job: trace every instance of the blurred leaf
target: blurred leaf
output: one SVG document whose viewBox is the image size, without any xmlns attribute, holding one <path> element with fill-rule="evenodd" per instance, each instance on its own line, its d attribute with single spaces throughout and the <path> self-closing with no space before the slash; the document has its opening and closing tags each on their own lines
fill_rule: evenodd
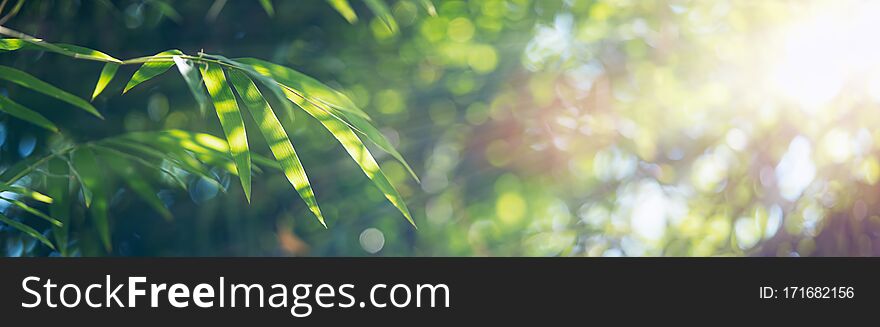
<svg viewBox="0 0 880 327">
<path fill-rule="evenodd" d="M 69 166 L 65 161 L 57 158 L 53 158 L 48 163 L 48 170 L 51 175 L 47 177 L 47 191 L 54 200 L 49 207 L 49 214 L 59 220 L 63 224 L 59 227 L 53 227 L 53 235 L 59 251 L 62 256 L 67 256 L 67 245 L 70 228 L 69 224 L 70 220 L 70 189 Z"/>
<path fill-rule="evenodd" d="M 203 86 L 201 75 L 199 74 L 199 70 L 191 60 L 183 59 L 179 56 L 173 56 L 173 60 L 191 92 L 199 107 L 200 112 L 203 116 L 207 110 L 209 104 L 207 95 Z"/>
<path fill-rule="evenodd" d="M 119 138 L 113 138 L 105 140 L 102 144 L 106 144 L 115 148 L 121 148 L 136 151 L 142 155 L 149 156 L 160 159 L 169 160 L 174 166 L 187 172 L 201 177 L 211 182 L 223 191 L 223 187 L 209 168 L 204 167 L 203 163 L 194 157 L 181 145 L 176 146 L 155 140 L 149 140 L 149 146 L 133 141 L 132 139 L 152 138 L 156 137 L 154 133 L 152 136 L 140 136 L 140 133 L 132 133 Z M 172 171 L 167 173 L 173 175 Z"/>
<path fill-rule="evenodd" d="M 28 226 L 16 221 L 9 218 L 2 214 L 0 214 L 0 221 L 32 237 L 37 239 L 43 243 L 50 248 L 55 249 L 54 245 L 43 235 L 32 228 Z"/>
<path fill-rule="evenodd" d="M 416 226 L 402 198 L 397 191 L 384 174 L 371 154 L 354 132 L 345 124 L 334 118 L 325 111 L 318 108 L 292 92 L 287 92 L 290 99 L 312 116 L 320 121 L 325 127 L 343 146 L 348 153 L 357 163 L 365 173 L 383 193 L 386 197 L 405 217 L 413 226 Z"/>
<path fill-rule="evenodd" d="M 0 96 L 0 110 L 12 116 L 29 122 L 47 129 L 53 132 L 58 132 L 58 128 L 49 120 L 39 113 L 25 107 L 5 97 Z"/>
<path fill-rule="evenodd" d="M 95 145 L 94 147 L 104 153 L 107 154 L 124 158 L 136 162 L 145 167 L 159 172 L 168 176 L 183 189 L 187 189 L 186 183 L 179 178 L 176 174 L 164 168 L 159 164 L 153 163 L 148 161 L 143 158 L 111 147 L 107 147 L 99 145 Z M 165 156 L 161 156 L 158 158 L 167 157 Z"/>
<path fill-rule="evenodd" d="M 26 45 L 24 41 L 20 39 L 10 38 L 4 38 L 0 40 L 0 51 L 12 51 L 20 49 Z"/>
<path fill-rule="evenodd" d="M 398 29 L 397 23 L 390 11 L 386 3 L 382 0 L 363 0 L 367 5 L 374 13 L 385 25 L 392 33 L 397 33 Z"/>
<path fill-rule="evenodd" d="M 121 178 L 130 188 L 133 191 L 162 216 L 165 220 L 172 220 L 172 213 L 165 206 L 163 201 L 158 197 L 158 193 L 143 176 L 136 171 L 133 163 L 124 158 L 117 152 L 109 151 L 99 147 L 93 148 L 101 157 L 102 161 L 106 162 L 111 169 L 118 174 Z"/>
<path fill-rule="evenodd" d="M 435 7 L 431 0 L 419 0 L 419 1 L 431 17 L 432 16 L 436 16 L 437 12 Z"/>
<path fill-rule="evenodd" d="M 183 53 L 178 50 L 169 50 L 157 54 L 152 57 L 159 57 L 155 58 L 149 59 L 135 72 L 122 92 L 125 93 L 137 85 L 161 74 L 167 71 L 174 63 L 173 59 L 169 61 L 166 57 L 176 55 L 182 55 Z"/>
<path fill-rule="evenodd" d="M 45 162 L 48 158 L 44 157 L 31 156 L 17 162 L 5 170 L 0 175 L 0 180 L 5 184 L 12 184 L 32 171 L 38 166 Z"/>
<path fill-rule="evenodd" d="M 0 78 L 20 85 L 30 89 L 50 96 L 80 108 L 98 117 L 103 119 L 103 117 L 91 104 L 86 101 L 67 92 L 57 88 L 31 75 L 19 70 L 10 67 L 0 66 Z"/>
<path fill-rule="evenodd" d="M 260 0 L 260 3 L 263 8 L 267 14 L 271 17 L 272 16 L 274 16 L 275 12 L 271 0 Z"/>
<path fill-rule="evenodd" d="M 230 149 L 246 198 L 250 202 L 251 186 L 251 160 L 244 123 L 233 93 L 227 82 L 222 68 L 217 64 L 209 64 L 201 73 L 205 80 L 205 84 L 211 97 Z"/>
<path fill-rule="evenodd" d="M 5 23 L 8 19 L 16 15 L 19 11 L 24 3 L 24 0 L 17 0 L 15 4 L 9 11 L 9 12 L 4 13 L 3 17 L 0 20 L 0 24 L 1 24 Z M 6 1 L 4 0 L 3 4 L 5 5 Z M 2 8 L 0 8 L 0 11 L 2 11 Z"/>
<path fill-rule="evenodd" d="M 149 3 L 155 6 L 163 16 L 165 16 L 169 18 L 173 21 L 179 24 L 183 21 L 182 17 L 173 6 L 169 4 L 164 1 L 150 1 Z"/>
<path fill-rule="evenodd" d="M 327 228 L 305 171 L 299 159 L 287 134 L 268 103 L 263 97 L 254 82 L 243 73 L 236 71 L 229 71 L 229 79 L 244 102 L 246 107 L 257 123 L 271 151 L 280 164 L 287 178 L 318 219 L 320 223 Z"/>
<path fill-rule="evenodd" d="M 112 247 L 111 243 L 108 214 L 109 206 L 109 194 L 104 185 L 105 181 L 101 178 L 106 176 L 105 172 L 98 166 L 98 162 L 92 150 L 86 147 L 80 147 L 75 150 L 72 155 L 73 159 L 73 166 L 78 176 L 85 197 L 86 190 L 92 193 L 91 201 L 86 200 L 95 227 L 106 250 L 110 251 Z"/>
<path fill-rule="evenodd" d="M 352 8 L 347 0 L 327 0 L 330 5 L 350 23 L 354 24 L 358 20 L 357 16 L 355 12 Z"/>
<path fill-rule="evenodd" d="M 120 65 L 113 63 L 106 63 L 100 73 L 99 78 L 97 82 L 91 98 L 92 101 L 102 92 L 114 77 Z"/>
</svg>

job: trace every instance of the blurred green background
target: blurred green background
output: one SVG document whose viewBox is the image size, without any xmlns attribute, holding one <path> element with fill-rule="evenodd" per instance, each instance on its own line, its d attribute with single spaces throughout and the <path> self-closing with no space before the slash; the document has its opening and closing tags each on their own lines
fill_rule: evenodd
<svg viewBox="0 0 880 327">
<path fill-rule="evenodd" d="M 877 182 L 880 178 L 880 47 L 876 43 L 880 5 L 859 1 L 726 1 L 540 0 L 434 1 L 438 15 L 430 17 L 418 1 L 387 1 L 400 30 L 393 34 L 361 1 L 351 1 L 359 21 L 350 24 L 325 1 L 275 1 L 271 18 L 257 1 L 231 0 L 217 13 L 214 1 L 30 1 L 5 25 L 49 41 L 81 45 L 126 59 L 175 48 L 194 54 L 201 50 L 230 57 L 257 57 L 297 69 L 345 93 L 367 112 L 420 175 L 422 184 L 415 183 L 400 164 L 374 151 L 387 174 L 406 200 L 420 229 L 411 227 L 319 124 L 301 114 L 290 131 L 330 228 L 322 228 L 279 172 L 256 175 L 252 203 L 247 204 L 234 176 L 226 194 L 202 180 L 191 178 L 189 192 L 168 186 L 159 193 L 175 217 L 169 222 L 122 188 L 111 203 L 113 252 L 98 254 L 132 256 L 654 256 L 758 255 L 762 256 L 869 255 L 880 253 L 880 223 Z M 176 128 L 222 135 L 215 115 L 201 116 L 183 80 L 169 72 L 122 96 L 123 79 L 115 81 L 93 103 L 107 117 L 106 122 L 73 110 L 57 110 L 64 136 L 83 141 L 134 131 Z M 0 54 L 0 64 L 16 67 L 84 98 L 90 95 L 102 64 L 35 52 Z M 4 115 L 0 127 L 0 163 L 8 165 L 45 149 L 53 135 Z M 8 228 L 0 230 L 0 248 L 9 256 L 54 254 L 32 239 Z M 1 94 L 13 93 L 33 106 L 52 112 L 58 104 L 0 83 Z M 94 235 L 83 234 L 75 242 L 96 242 Z M 22 215 L 6 203 L 4 211 L 10 216 Z M 125 66 L 120 73 L 129 77 L 136 67 Z M 251 146 L 266 155 L 264 143 Z"/>
</svg>

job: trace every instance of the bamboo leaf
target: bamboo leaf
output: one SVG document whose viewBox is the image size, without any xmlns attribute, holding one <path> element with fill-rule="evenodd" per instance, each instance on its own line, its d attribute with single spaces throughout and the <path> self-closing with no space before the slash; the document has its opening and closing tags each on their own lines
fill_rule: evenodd
<svg viewBox="0 0 880 327">
<path fill-rule="evenodd" d="M 207 164 L 226 163 L 230 163 L 230 173 L 238 174 L 231 156 L 228 144 L 225 140 L 209 134 L 188 132 L 188 131 L 172 129 L 156 132 L 138 132 L 128 133 L 121 137 L 122 138 L 146 144 L 160 149 L 169 153 L 191 153 L 203 161 Z M 260 172 L 259 167 L 262 166 L 280 170 L 280 166 L 276 161 L 257 154 L 251 154 L 251 159 L 254 164 L 251 168 L 256 172 Z"/>
<path fill-rule="evenodd" d="M 236 58 L 235 61 L 250 66 L 255 71 L 260 74 L 271 78 L 281 84 L 294 90 L 306 99 L 314 99 L 328 106 L 357 115 L 369 120 L 369 116 L 359 108 L 345 95 L 327 86 L 313 78 L 287 67 L 259 59 L 253 58 Z"/>
<path fill-rule="evenodd" d="M 341 15 L 350 23 L 352 24 L 356 23 L 358 19 L 356 13 L 352 8 L 348 0 L 327 0 L 330 5 Z"/>
<path fill-rule="evenodd" d="M 263 8 L 269 17 L 274 16 L 275 13 L 273 5 L 271 1 L 272 0 L 260 0 L 260 3 Z"/>
<path fill-rule="evenodd" d="M 204 115 L 208 107 L 208 99 L 203 86 L 201 75 L 193 62 L 187 59 L 183 59 L 179 56 L 173 56 L 173 60 L 175 64 L 186 83 L 198 105 L 201 114 Z"/>
<path fill-rule="evenodd" d="M 288 92 L 289 99 L 297 104 L 309 114 L 320 121 L 324 126 L 342 145 L 348 153 L 361 168 L 364 172 L 383 193 L 388 200 L 398 209 L 413 226 L 416 226 L 402 198 L 397 191 L 384 174 L 371 154 L 354 132 L 345 124 L 334 118 L 325 111 L 318 108 L 292 92 Z"/>
<path fill-rule="evenodd" d="M 48 95 L 57 99 L 68 103 L 84 110 L 98 117 L 103 119 L 103 117 L 91 104 L 84 100 L 43 81 L 27 73 L 10 67 L 0 66 L 0 78 L 17 84 L 35 91 Z"/>
<path fill-rule="evenodd" d="M 38 39 L 31 38 L 25 39 L 5 38 L 0 41 L 0 51 L 29 50 L 47 51 L 64 55 L 72 58 L 113 63 L 121 63 L 121 61 L 105 53 L 92 49 L 80 46 L 68 44 L 54 44 Z"/>
<path fill-rule="evenodd" d="M 126 139 L 109 139 L 104 141 L 109 146 L 136 151 L 141 154 L 144 155 L 167 160 L 174 166 L 187 172 L 201 177 L 211 182 L 223 191 L 223 187 L 215 175 L 198 160 L 189 153 L 184 148 L 171 146 L 161 143 L 151 143 L 148 145 Z M 168 174 L 177 177 L 173 172 L 165 172 Z M 181 186 L 186 189 L 185 183 Z"/>
<path fill-rule="evenodd" d="M 62 256 L 66 256 L 69 231 L 70 203 L 70 187 L 69 168 L 68 164 L 63 160 L 56 158 L 52 158 L 48 164 L 48 170 L 51 175 L 47 177 L 47 191 L 54 200 L 49 207 L 49 212 L 51 216 L 57 218 L 63 225 L 59 227 L 53 227 L 53 236 L 60 252 Z"/>
<path fill-rule="evenodd" d="M 47 195 L 29 189 L 21 186 L 16 185 L 12 185 L 0 182 L 0 192 L 6 191 L 18 194 L 35 200 L 41 202 L 49 204 L 53 203 L 53 198 Z"/>
<path fill-rule="evenodd" d="M 87 147 L 80 147 L 75 150 L 72 155 L 73 159 L 73 164 L 83 190 L 84 196 L 87 189 L 92 193 L 90 206 L 88 202 L 87 203 L 94 225 L 106 250 L 112 249 L 110 233 L 108 213 L 109 207 L 109 195 L 104 185 L 105 181 L 102 178 L 105 174 L 98 165 L 98 162 L 95 155 L 91 149 Z"/>
<path fill-rule="evenodd" d="M 14 220 L 9 218 L 2 214 L 0 214 L 0 221 L 32 237 L 37 239 L 49 247 L 55 249 L 54 245 L 44 236 L 29 226 L 23 224 Z"/>
<path fill-rule="evenodd" d="M 14 199 L 9 198 L 0 196 L 0 200 L 6 201 L 27 212 L 45 220 L 58 227 L 62 226 L 62 223 L 56 219 L 51 217 L 21 201 Z"/>
<path fill-rule="evenodd" d="M 271 151 L 280 164 L 288 180 L 299 194 L 322 225 L 326 228 L 326 224 L 320 210 L 304 169 L 287 134 L 268 103 L 263 97 L 255 83 L 244 74 L 238 71 L 229 71 L 229 78 L 250 113 L 258 124 L 261 132 L 269 145 Z"/>
<path fill-rule="evenodd" d="M 120 65 L 112 63 L 105 64 L 100 73 L 99 78 L 97 82 L 91 98 L 92 101 L 102 92 L 114 77 Z"/>
<path fill-rule="evenodd" d="M 173 60 L 167 60 L 163 58 L 153 58 L 146 61 L 133 75 L 122 92 L 125 93 L 134 87 L 165 72 L 174 64 Z M 184 54 L 178 50 L 168 50 L 157 54 L 152 57 L 163 57 Z"/>
<path fill-rule="evenodd" d="M 370 123 L 359 116 L 353 115 L 346 112 L 339 112 L 338 115 L 340 115 L 347 119 L 349 123 L 355 127 L 356 131 L 360 132 L 381 149 L 388 153 L 404 166 L 413 178 L 418 182 L 420 181 L 417 175 L 411 167 L 402 156 L 379 130 Z"/>
<path fill-rule="evenodd" d="M 353 104 L 349 98 L 309 77 L 289 68 L 253 58 L 236 59 L 243 63 L 251 65 L 258 72 L 271 77 L 280 83 L 291 88 L 303 98 L 308 99 L 314 97 L 320 100 L 314 103 L 318 108 L 331 111 L 331 115 L 339 119 L 344 119 L 353 129 L 362 134 L 384 151 L 388 153 L 402 164 L 416 181 L 420 180 L 412 168 L 381 132 L 371 124 L 367 115 Z"/>
<path fill-rule="evenodd" d="M 101 157 L 103 161 L 107 162 L 109 167 L 120 176 L 123 181 L 140 197 L 166 220 L 172 220 L 172 215 L 162 200 L 158 197 L 157 192 L 134 168 L 133 164 L 123 157 L 119 156 L 118 152 L 107 151 L 103 148 L 94 147 L 94 149 Z"/>
<path fill-rule="evenodd" d="M 366 4 L 374 13 L 385 25 L 392 33 L 396 33 L 398 29 L 397 23 L 390 11 L 386 3 L 382 0 L 363 0 Z"/>
<path fill-rule="evenodd" d="M 117 63 L 121 63 L 121 60 L 120 60 L 100 51 L 76 45 L 68 44 L 55 44 L 53 45 L 64 50 L 63 52 L 55 51 L 75 58 L 93 60 Z M 47 42 L 38 42 L 42 47 L 46 48 L 46 46 Z M 51 51 L 51 48 L 47 48 Z"/>
<path fill-rule="evenodd" d="M 145 167 L 155 170 L 170 177 L 173 180 L 183 189 L 187 189 L 186 183 L 179 178 L 176 174 L 164 168 L 159 164 L 152 163 L 140 157 L 114 148 L 100 145 L 95 145 L 95 149 L 99 150 L 103 153 L 133 161 L 138 163 Z M 126 161 L 121 164 L 130 165 Z M 134 177 L 139 178 L 139 175 Z M 158 157 L 162 158 L 163 156 Z"/>
<path fill-rule="evenodd" d="M 216 64 L 209 64 L 202 72 L 206 86 L 211 97 L 227 141 L 235 165 L 247 200 L 250 201 L 251 185 L 251 160 L 244 123 L 235 98 L 225 76 L 222 68 Z"/>
<path fill-rule="evenodd" d="M 19 161 L 9 167 L 0 174 L 0 180 L 5 184 L 11 184 L 25 176 L 48 159 L 45 157 L 32 156 Z"/>
<path fill-rule="evenodd" d="M 45 117 L 39 113 L 25 107 L 17 103 L 6 97 L 0 96 L 0 110 L 12 116 L 29 122 L 36 125 L 47 129 L 53 132 L 58 132 L 58 128 L 50 121 Z"/>
<path fill-rule="evenodd" d="M 278 104 L 281 104 L 285 113 L 287 113 L 291 121 L 294 117 L 293 112 L 293 108 L 283 91 L 280 83 L 269 76 L 267 76 L 256 71 L 252 66 L 218 55 L 212 55 L 202 54 L 206 58 L 216 60 L 224 64 L 245 72 L 249 77 L 263 85 L 266 89 L 270 91 L 275 99 L 278 100 Z"/>
</svg>

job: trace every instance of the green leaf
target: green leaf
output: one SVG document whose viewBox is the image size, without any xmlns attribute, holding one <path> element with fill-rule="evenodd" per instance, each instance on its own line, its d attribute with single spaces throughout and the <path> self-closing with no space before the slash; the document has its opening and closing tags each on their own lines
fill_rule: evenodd
<svg viewBox="0 0 880 327">
<path fill-rule="evenodd" d="M 348 153 L 361 168 L 364 172 L 383 193 L 388 200 L 398 209 L 413 226 L 416 226 L 402 198 L 397 191 L 384 174 L 373 157 L 352 129 L 345 124 L 334 118 L 325 111 L 318 108 L 303 99 L 292 92 L 288 92 L 289 99 L 297 104 L 309 114 L 320 121 L 324 126 L 342 145 Z"/>
<path fill-rule="evenodd" d="M 191 153 L 207 164 L 225 163 L 229 162 L 229 172 L 238 175 L 229 148 L 228 143 L 224 140 L 209 134 L 188 132 L 188 131 L 172 129 L 156 132 L 139 132 L 127 133 L 122 137 L 135 141 L 151 145 L 169 153 L 174 152 Z M 258 164 L 252 167 L 255 172 L 259 172 L 259 167 L 262 166 L 280 170 L 280 165 L 275 161 L 257 154 L 251 154 L 251 159 L 253 163 Z"/>
<path fill-rule="evenodd" d="M 227 82 L 222 68 L 217 64 L 208 64 L 206 68 L 201 71 L 205 80 L 205 84 L 211 97 L 229 146 L 229 150 L 234 162 L 247 200 L 250 201 L 251 185 L 251 160 L 244 123 L 235 98 L 230 87 Z"/>
<path fill-rule="evenodd" d="M 384 151 L 390 154 L 406 168 L 416 181 L 420 180 L 411 167 L 381 132 L 371 124 L 367 115 L 353 104 L 347 97 L 311 78 L 292 69 L 254 58 L 237 59 L 237 61 L 251 65 L 256 71 L 272 78 L 291 89 L 301 97 L 307 100 L 314 98 L 320 101 L 311 101 L 319 108 L 330 111 L 331 115 L 339 119 L 345 119 L 346 123 L 365 136 Z"/>
<path fill-rule="evenodd" d="M 137 151 L 139 154 L 169 161 L 175 167 L 190 173 L 204 178 L 216 186 L 221 190 L 225 190 L 215 175 L 198 160 L 183 147 L 166 144 L 162 142 L 153 142 L 145 144 L 126 138 L 115 138 L 105 140 L 102 144 L 116 148 Z M 172 172 L 165 172 L 173 176 L 176 180 L 176 175 Z M 181 186 L 186 189 L 185 183 Z"/>
<path fill-rule="evenodd" d="M 174 61 L 166 59 L 165 57 L 176 55 L 182 55 L 183 53 L 178 50 L 168 50 L 157 54 L 152 58 L 147 60 L 133 75 L 122 92 L 125 93 L 132 88 L 167 71 L 171 67 L 174 65 Z"/>
<path fill-rule="evenodd" d="M 19 161 L 9 167 L 0 174 L 0 180 L 5 184 L 11 184 L 30 173 L 37 167 L 46 161 L 46 157 L 31 156 L 27 158 Z"/>
<path fill-rule="evenodd" d="M 5 13 L 3 18 L 4 20 L 12 17 L 16 15 L 22 7 L 23 3 L 24 5 L 24 0 L 17 0 L 16 4 L 8 11 L 10 12 Z M 2 2 L 5 6 L 6 1 Z M 0 8 L 1 12 L 3 8 Z"/>
<path fill-rule="evenodd" d="M 163 15 L 169 18 L 173 21 L 180 24 L 183 20 L 182 16 L 180 15 L 174 7 L 167 3 L 163 1 L 150 1 L 149 3 L 155 6 L 159 11 Z"/>
<path fill-rule="evenodd" d="M 340 14 L 350 23 L 353 24 L 358 20 L 357 16 L 355 12 L 352 8 L 347 0 L 327 0 L 332 7 Z"/>
<path fill-rule="evenodd" d="M 117 63 L 121 63 L 122 61 L 105 53 L 92 49 L 76 45 L 68 44 L 53 44 L 56 46 L 64 50 L 64 52 L 59 52 L 61 53 L 75 58 L 93 60 Z M 41 46 L 45 47 L 46 42 L 40 42 Z"/>
<path fill-rule="evenodd" d="M 419 1 L 431 17 L 432 16 L 436 16 L 437 12 L 435 7 L 431 0 L 419 0 Z"/>
<path fill-rule="evenodd" d="M 173 60 L 199 107 L 200 113 L 204 115 L 207 110 L 209 104 L 207 95 L 203 86 L 201 75 L 199 74 L 199 70 L 191 60 L 184 59 L 179 56 L 172 56 Z"/>
<path fill-rule="evenodd" d="M 73 166 L 82 188 L 85 197 L 87 190 L 92 193 L 91 200 L 86 200 L 92 220 L 106 250 L 110 251 L 112 247 L 111 242 L 108 213 L 109 207 L 109 195 L 104 184 L 106 182 L 101 178 L 107 175 L 99 166 L 95 155 L 91 149 L 87 147 L 80 147 L 75 150 L 72 155 L 73 159 Z"/>
<path fill-rule="evenodd" d="M 102 92 L 114 77 L 120 65 L 112 63 L 105 64 L 100 73 L 99 78 L 97 82 L 91 98 L 92 101 Z"/>
<path fill-rule="evenodd" d="M 102 161 L 106 162 L 111 169 L 118 174 L 125 183 L 140 197 L 149 205 L 167 220 L 172 220 L 172 215 L 161 199 L 157 195 L 158 192 L 135 169 L 133 164 L 119 155 L 118 152 L 108 151 L 103 148 L 95 147 L 94 149 L 101 157 Z"/>
<path fill-rule="evenodd" d="M 27 121 L 36 125 L 47 129 L 53 132 L 58 132 L 58 128 L 50 121 L 45 117 L 39 113 L 25 107 L 5 97 L 0 96 L 0 110 L 14 117 Z"/>
<path fill-rule="evenodd" d="M 62 256 L 68 256 L 67 247 L 69 231 L 70 211 L 70 189 L 69 166 L 66 161 L 56 158 L 52 158 L 48 164 L 48 170 L 51 176 L 47 176 L 47 191 L 54 200 L 49 207 L 49 214 L 59 220 L 63 225 L 59 227 L 53 227 L 53 236 L 60 252 Z"/>
<path fill-rule="evenodd" d="M 62 223 L 56 219 L 51 217 L 40 211 L 32 207 L 21 201 L 5 197 L 0 196 L 0 200 L 6 201 L 27 212 L 43 219 L 58 227 L 62 226 Z"/>
<path fill-rule="evenodd" d="M 183 189 L 187 189 L 186 183 L 179 178 L 175 173 L 166 169 L 159 164 L 150 162 L 143 158 L 123 151 L 115 148 L 96 144 L 94 148 L 100 151 L 104 154 L 109 154 L 114 157 L 124 158 L 138 163 L 147 168 L 158 171 L 160 173 L 168 176 L 178 184 Z M 130 163 L 126 162 L 119 162 L 122 164 L 130 166 Z M 139 176 L 135 176 L 135 178 L 140 178 Z M 163 155 L 158 158 L 164 157 Z"/>
<path fill-rule="evenodd" d="M 8 38 L 0 39 L 0 51 L 12 51 L 20 49 L 24 47 L 27 43 L 20 39 Z"/>
<path fill-rule="evenodd" d="M 390 11 L 386 3 L 382 0 L 363 0 L 367 5 L 374 13 L 385 25 L 392 33 L 396 33 L 398 29 L 396 21 Z"/>
<path fill-rule="evenodd" d="M 14 228 L 19 230 L 32 237 L 37 239 L 49 247 L 55 249 L 54 245 L 43 235 L 32 228 L 28 226 L 16 221 L 9 218 L 2 214 L 0 214 L 0 221 Z"/>
<path fill-rule="evenodd" d="M 261 5 L 265 11 L 269 16 L 274 16 L 275 11 L 273 6 L 271 0 L 260 0 Z"/>
<path fill-rule="evenodd" d="M 18 194 L 35 200 L 41 202 L 49 204 L 53 203 L 53 198 L 49 196 L 29 189 L 21 186 L 16 185 L 12 185 L 0 182 L 0 192 L 6 191 Z"/>
<path fill-rule="evenodd" d="M 64 55 L 72 58 L 96 61 L 117 63 L 121 63 L 121 61 L 105 53 L 92 49 L 75 45 L 67 44 L 54 44 L 38 39 L 29 38 L 25 39 L 5 38 L 0 41 L 0 51 L 29 50 L 47 51 Z"/>
<path fill-rule="evenodd" d="M 12 82 L 30 89 L 50 96 L 80 108 L 98 117 L 103 119 L 103 117 L 91 104 L 84 100 L 58 88 L 22 71 L 10 67 L 0 66 L 0 78 Z"/>
<path fill-rule="evenodd" d="M 96 165 L 98 165 L 97 160 L 91 150 L 87 148 L 79 147 L 72 154 L 72 172 L 80 184 L 84 198 L 85 205 L 90 208 L 93 200 L 93 194 L 92 190 L 95 188 L 100 188 L 101 181 L 100 179 L 101 173 Z"/>
<path fill-rule="evenodd" d="M 310 100 L 314 99 L 327 106 L 357 115 L 369 120 L 369 116 L 359 108 L 345 95 L 327 86 L 313 78 L 287 67 L 262 60 L 254 58 L 236 58 L 235 61 L 248 65 L 255 71 L 260 74 L 271 78 L 284 86 L 292 89 L 305 98 Z"/>
<path fill-rule="evenodd" d="M 347 119 L 349 123 L 355 127 L 356 131 L 360 132 L 381 149 L 388 153 L 405 167 L 413 178 L 418 182 L 420 181 L 417 175 L 411 167 L 402 156 L 379 130 L 367 121 L 359 116 L 353 115 L 345 112 L 336 113 Z"/>
<path fill-rule="evenodd" d="M 274 97 L 282 107 L 283 111 L 288 114 L 288 118 L 292 121 L 293 117 L 293 106 L 287 99 L 279 82 L 272 78 L 256 71 L 252 66 L 218 55 L 211 55 L 203 54 L 205 58 L 216 60 L 222 63 L 233 67 L 246 73 L 251 78 L 263 85 L 266 89 L 270 91 Z"/>
<path fill-rule="evenodd" d="M 288 180 L 299 194 L 322 225 L 326 226 L 322 215 L 304 169 L 286 132 L 270 107 L 269 103 L 265 100 L 254 82 L 243 73 L 236 71 L 229 71 L 229 78 L 250 113 L 259 126 L 261 132 L 273 154 L 280 164 Z"/>
</svg>

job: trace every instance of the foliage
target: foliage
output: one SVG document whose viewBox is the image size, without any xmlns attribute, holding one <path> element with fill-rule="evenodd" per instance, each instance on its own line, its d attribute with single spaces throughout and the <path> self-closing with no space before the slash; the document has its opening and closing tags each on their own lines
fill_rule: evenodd
<svg viewBox="0 0 880 327">
<path fill-rule="evenodd" d="M 860 1 L 621 1 L 617 0 L 353 1 L 213 1 L 124 0 L 88 2 L 26 2 L 4 25 L 54 42 L 5 41 L 0 65 L 25 73 L 90 103 L 104 118 L 6 79 L 0 80 L 2 99 L 0 167 L 112 138 L 177 130 L 237 139 L 239 162 L 231 156 L 212 161 L 164 143 L 114 148 L 176 174 L 180 180 L 125 155 L 113 155 L 131 162 L 153 191 L 125 183 L 127 174 L 109 166 L 105 187 L 112 252 L 105 250 L 77 178 L 48 178 L 73 174 L 64 159 L 50 160 L 15 185 L 55 199 L 50 205 L 17 192 L 1 193 L 64 223 L 61 228 L 13 203 L 0 201 L 4 216 L 28 226 L 56 243 L 57 252 L 13 227 L 0 232 L 9 254 L 58 255 L 64 242 L 68 255 L 447 255 L 686 256 L 719 255 L 875 255 L 880 251 L 877 185 L 880 180 L 878 117 L 880 53 L 871 41 L 879 6 Z M 225 123 L 214 119 L 217 99 L 204 85 L 201 71 L 209 64 L 219 66 L 217 95 L 237 98 L 224 109 Z M 139 82 L 120 96 L 140 64 L 150 61 L 164 72 Z M 242 135 L 251 158 L 250 203 L 237 171 L 244 163 Z M 182 50 L 126 64 L 108 55 L 131 58 L 165 49 Z M 152 196 L 157 195 L 174 219 L 167 221 Z M 111 155 L 93 150 L 97 162 Z M 56 197 L 67 185 L 70 197 Z M 418 227 L 399 217 L 403 211 Z"/>
<path fill-rule="evenodd" d="M 187 55 L 179 50 L 166 50 L 155 55 L 126 60 L 120 60 L 101 52 L 80 46 L 50 43 L 4 27 L 2 33 L 19 38 L 0 39 L 0 48 L 4 51 L 29 50 L 50 51 L 74 58 L 105 62 L 92 95 L 92 101 L 106 88 L 121 65 L 142 64 L 126 84 L 123 93 L 166 72 L 176 65 L 201 109 L 206 107 L 205 85 L 226 137 L 223 141 L 206 134 L 193 134 L 179 130 L 150 133 L 130 134 L 77 144 L 56 146 L 49 154 L 20 161 L 4 171 L 2 177 L 4 190 L 18 196 L 29 195 L 50 204 L 54 202 L 70 207 L 71 183 L 78 190 L 105 251 L 112 251 L 109 212 L 114 180 L 120 181 L 165 218 L 170 220 L 172 215 L 140 168 L 150 169 L 186 188 L 185 174 L 193 174 L 219 185 L 218 176 L 210 171 L 208 164 L 225 165 L 230 173 L 238 176 L 246 198 L 250 203 L 252 162 L 245 125 L 233 88 L 253 117 L 277 161 L 269 164 L 280 168 L 322 225 L 326 226 L 305 171 L 276 112 L 260 90 L 260 86 L 273 96 L 279 112 L 293 118 L 291 101 L 319 120 L 343 145 L 368 176 L 414 227 L 414 222 L 405 204 L 354 131 L 361 133 L 408 167 L 403 158 L 370 122 L 370 117 L 351 102 L 346 96 L 295 70 L 256 59 L 232 60 L 222 56 L 200 53 L 196 56 Z M 90 103 L 24 72 L 11 67 L 0 66 L 0 78 L 66 102 L 98 117 L 104 118 Z M 53 234 L 61 255 L 68 255 L 70 221 L 56 219 L 13 198 L 1 198 L 53 224 Z M 58 128 L 44 116 L 4 96 L 0 96 L 1 110 L 15 117 L 58 133 Z M 17 185 L 23 178 L 44 172 L 43 178 L 56 180 L 45 184 L 52 189 L 53 198 Z M 7 225 L 39 240 L 54 250 L 52 242 L 32 227 L 0 215 Z M 377 1 L 370 6 L 380 12 L 389 28 L 393 24 L 385 5 Z M 272 2 L 260 1 L 267 13 L 273 14 Z M 69 217 L 69 213 L 53 206 L 53 214 Z M 171 10 L 166 5 L 160 5 L 163 11 Z M 116 176 L 107 176 L 108 169 Z"/>
</svg>

